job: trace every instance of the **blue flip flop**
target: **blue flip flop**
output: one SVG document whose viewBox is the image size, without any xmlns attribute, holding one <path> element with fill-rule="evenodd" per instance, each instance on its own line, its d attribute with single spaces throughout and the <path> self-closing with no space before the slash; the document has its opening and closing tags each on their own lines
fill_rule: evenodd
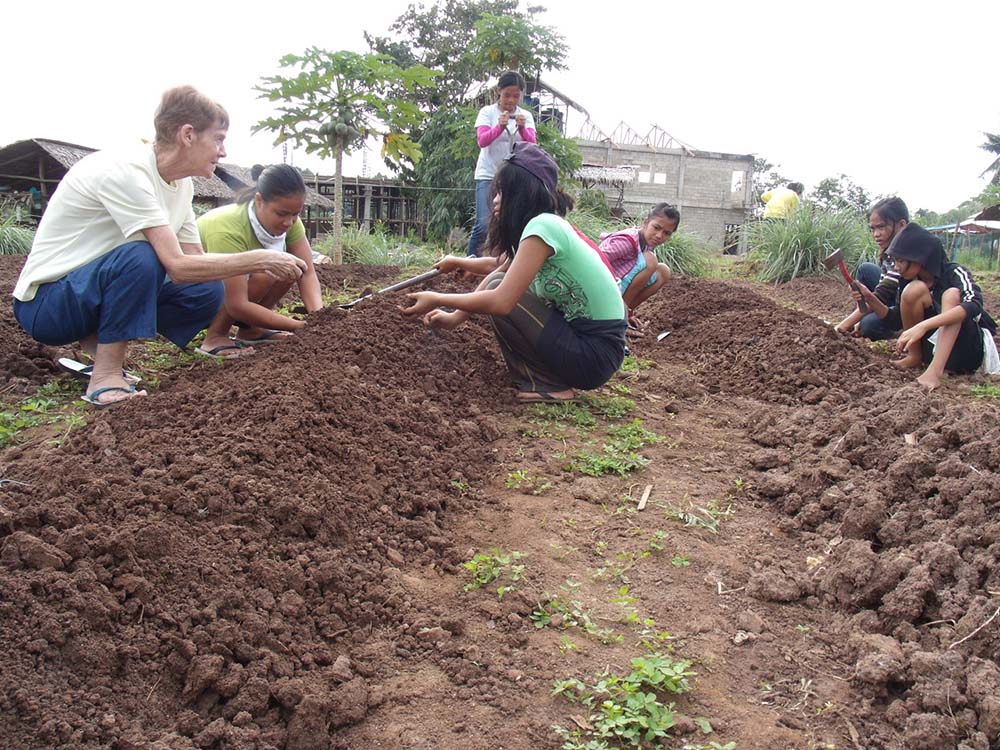
<svg viewBox="0 0 1000 750">
<path fill-rule="evenodd" d="M 109 392 L 120 391 L 126 393 L 136 393 L 135 386 L 122 387 L 114 386 L 108 386 L 96 390 L 88 394 L 85 394 L 80 398 L 97 409 L 106 409 L 129 399 L 121 399 L 109 402 L 101 402 L 99 398 L 102 394 Z"/>
<path fill-rule="evenodd" d="M 200 355 L 217 359 L 235 359 L 246 355 L 240 353 L 232 354 L 224 354 L 224 352 L 229 352 L 235 350 L 242 350 L 248 347 L 244 344 L 234 340 L 230 344 L 226 344 L 207 349 L 203 345 L 194 349 L 195 353 Z M 252 354 L 252 352 L 247 352 L 247 354 Z"/>
</svg>

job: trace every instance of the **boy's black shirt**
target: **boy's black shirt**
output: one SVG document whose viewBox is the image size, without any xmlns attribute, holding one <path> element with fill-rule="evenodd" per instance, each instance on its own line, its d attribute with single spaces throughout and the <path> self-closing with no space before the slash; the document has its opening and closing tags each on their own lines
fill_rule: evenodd
<svg viewBox="0 0 1000 750">
<path fill-rule="evenodd" d="M 942 296 L 948 288 L 957 288 L 961 294 L 960 305 L 965 309 L 967 318 L 976 322 L 992 334 L 996 334 L 997 324 L 983 308 L 983 298 L 981 290 L 975 282 L 970 271 L 960 264 L 948 262 L 944 264 L 941 275 L 936 280 L 930 291 L 934 308 L 930 315 L 940 313 Z M 889 312 L 884 320 L 887 325 L 893 325 L 897 329 L 902 328 L 900 305 L 901 296 L 909 281 L 901 279 L 895 295 L 895 304 L 889 308 Z"/>
</svg>

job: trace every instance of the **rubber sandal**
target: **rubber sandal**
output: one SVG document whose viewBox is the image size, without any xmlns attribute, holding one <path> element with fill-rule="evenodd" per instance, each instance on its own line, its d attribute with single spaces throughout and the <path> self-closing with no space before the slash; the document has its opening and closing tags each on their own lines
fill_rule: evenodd
<svg viewBox="0 0 1000 750">
<path fill-rule="evenodd" d="M 248 346 L 238 341 L 233 341 L 233 343 L 221 345 L 207 350 L 203 345 L 195 348 L 194 352 L 202 356 L 225 360 L 232 359 L 236 359 L 254 353 L 252 352 L 242 352 Z M 241 353 L 225 355 L 221 352 L 237 350 Z"/>
<path fill-rule="evenodd" d="M 102 402 L 98 399 L 103 393 L 118 391 L 126 393 L 136 393 L 135 386 L 122 387 L 114 386 L 108 386 L 96 390 L 88 394 L 85 394 L 80 398 L 87 403 L 100 410 L 122 403 L 132 399 L 128 398 L 120 399 L 108 402 Z"/>
<path fill-rule="evenodd" d="M 70 374 L 82 380 L 89 380 L 92 374 L 94 368 L 94 364 L 86 365 L 79 361 L 68 358 L 61 358 L 57 360 L 57 365 Z M 127 371 L 123 369 L 122 376 L 128 384 L 135 385 L 140 383 L 142 379 L 139 375 Z"/>
<path fill-rule="evenodd" d="M 271 344 L 275 344 L 295 336 L 289 332 L 276 330 L 269 330 L 257 338 L 242 338 L 238 336 L 234 339 L 235 342 L 240 343 L 246 346 L 253 346 Z"/>
<path fill-rule="evenodd" d="M 523 393 L 532 393 L 531 397 L 516 396 L 515 401 L 520 404 L 552 404 L 572 402 L 578 400 L 578 395 L 575 394 L 569 398 L 553 396 L 550 392 L 544 391 L 538 391 L 532 392 L 528 391 Z"/>
</svg>

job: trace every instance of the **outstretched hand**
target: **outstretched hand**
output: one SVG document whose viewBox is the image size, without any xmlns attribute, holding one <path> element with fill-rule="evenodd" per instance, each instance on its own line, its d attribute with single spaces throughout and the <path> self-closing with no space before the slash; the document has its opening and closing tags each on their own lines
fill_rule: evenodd
<svg viewBox="0 0 1000 750">
<path fill-rule="evenodd" d="M 424 291 L 406 294 L 407 297 L 412 303 L 409 307 L 399 306 L 399 310 L 405 315 L 410 317 L 427 314 L 439 307 L 438 293 L 429 291 Z"/>
</svg>

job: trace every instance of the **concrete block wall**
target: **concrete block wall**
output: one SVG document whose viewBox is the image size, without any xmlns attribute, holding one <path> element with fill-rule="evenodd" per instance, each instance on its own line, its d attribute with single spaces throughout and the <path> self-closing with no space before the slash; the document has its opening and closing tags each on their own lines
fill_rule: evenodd
<svg viewBox="0 0 1000 750">
<path fill-rule="evenodd" d="M 725 225 L 742 223 L 749 207 L 753 156 L 699 151 L 691 155 L 679 149 L 654 150 L 644 145 L 611 146 L 602 142 L 576 140 L 585 164 L 612 166 L 630 165 L 649 175 L 649 181 L 626 186 L 622 205 L 629 215 L 641 215 L 657 202 L 668 202 L 678 207 L 682 216 L 681 226 L 684 230 L 698 235 L 717 248 L 722 248 L 725 236 Z M 612 205 L 618 200 L 618 188 L 601 186 Z M 734 172 L 739 176 L 740 189 L 733 193 Z"/>
</svg>

